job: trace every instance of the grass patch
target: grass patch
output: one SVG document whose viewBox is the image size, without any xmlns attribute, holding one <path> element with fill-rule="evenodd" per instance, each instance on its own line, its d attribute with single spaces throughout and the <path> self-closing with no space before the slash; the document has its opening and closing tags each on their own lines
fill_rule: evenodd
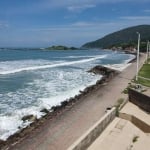
<svg viewBox="0 0 150 150">
<path fill-rule="evenodd" d="M 116 116 L 119 116 L 119 111 L 120 107 L 124 100 L 124 98 L 120 98 L 119 100 L 118 98 L 116 105 L 115 104 L 116 110 Z"/>
<path fill-rule="evenodd" d="M 138 75 L 145 78 L 150 79 L 150 64 L 144 64 L 140 71 L 139 70 L 139 74 Z M 148 87 L 150 87 L 150 80 L 142 79 L 143 78 L 138 78 L 138 83 Z"/>
<path fill-rule="evenodd" d="M 122 92 L 122 93 L 127 94 L 128 94 L 129 87 L 130 88 L 135 88 L 135 85 L 133 85 L 130 83 L 129 82 L 127 88 L 125 88 Z"/>
<path fill-rule="evenodd" d="M 125 88 L 122 92 L 122 93 L 127 94 L 128 94 L 128 89 L 130 88 Z"/>
<path fill-rule="evenodd" d="M 139 73 L 139 75 L 146 78 L 150 78 L 150 64 L 144 64 Z"/>
<path fill-rule="evenodd" d="M 148 61 L 147 59 L 146 63 L 150 63 L 150 58 L 148 58 Z"/>
<path fill-rule="evenodd" d="M 132 140 L 133 143 L 137 142 L 137 141 L 139 137 L 140 136 L 134 136 Z"/>
<path fill-rule="evenodd" d="M 122 92 L 124 94 L 128 94 L 128 89 L 130 88 L 131 84 L 129 82 L 128 85 Z"/>
</svg>

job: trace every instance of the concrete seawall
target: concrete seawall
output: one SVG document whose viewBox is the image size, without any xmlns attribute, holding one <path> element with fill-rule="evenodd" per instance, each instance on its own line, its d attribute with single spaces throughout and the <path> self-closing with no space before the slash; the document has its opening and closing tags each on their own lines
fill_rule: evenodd
<svg viewBox="0 0 150 150">
<path fill-rule="evenodd" d="M 129 89 L 129 101 L 133 103 L 141 108 L 146 111 L 150 113 L 150 97 L 139 92 L 135 90 L 131 89 Z"/>
<path fill-rule="evenodd" d="M 70 146 L 67 150 L 83 150 L 87 148 L 104 130 L 108 125 L 115 117 L 116 113 L 116 109 L 114 108 L 113 108 L 108 112 L 96 123 L 82 136 L 74 143 L 72 143 L 74 144 Z"/>
</svg>

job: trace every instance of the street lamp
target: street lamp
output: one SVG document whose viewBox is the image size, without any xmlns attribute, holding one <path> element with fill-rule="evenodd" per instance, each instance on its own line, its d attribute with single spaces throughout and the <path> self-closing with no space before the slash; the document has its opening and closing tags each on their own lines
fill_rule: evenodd
<svg viewBox="0 0 150 150">
<path fill-rule="evenodd" d="M 137 64 L 136 77 L 136 81 L 138 81 L 138 77 L 139 65 L 139 54 L 140 40 L 140 34 L 141 33 L 137 32 L 138 36 L 138 41 L 137 54 Z"/>
<path fill-rule="evenodd" d="M 149 54 L 149 40 L 147 43 L 147 49 L 146 58 L 146 62 L 147 62 Z"/>
<path fill-rule="evenodd" d="M 148 59 L 150 55 L 150 43 L 149 41 L 148 53 Z"/>
</svg>

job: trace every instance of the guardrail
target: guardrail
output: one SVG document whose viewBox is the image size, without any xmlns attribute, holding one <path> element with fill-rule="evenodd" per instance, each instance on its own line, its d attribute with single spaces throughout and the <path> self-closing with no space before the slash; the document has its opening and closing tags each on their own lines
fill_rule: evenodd
<svg viewBox="0 0 150 150">
<path fill-rule="evenodd" d="M 150 79 L 149 78 L 141 77 L 143 76 L 138 76 L 138 78 L 144 79 L 150 81 Z"/>
</svg>

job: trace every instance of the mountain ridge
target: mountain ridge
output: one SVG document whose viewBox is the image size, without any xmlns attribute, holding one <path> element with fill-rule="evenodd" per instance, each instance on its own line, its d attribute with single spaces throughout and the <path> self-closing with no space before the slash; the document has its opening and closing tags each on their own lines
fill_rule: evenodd
<svg viewBox="0 0 150 150">
<path fill-rule="evenodd" d="M 86 43 L 83 45 L 81 46 L 84 48 L 100 48 L 105 49 L 109 48 L 109 49 L 113 47 L 122 47 L 120 48 L 124 49 L 130 46 L 135 47 L 137 46 L 137 39 L 138 37 L 136 32 L 139 32 L 141 36 L 141 49 L 142 47 L 144 51 L 145 49 L 146 43 L 149 39 L 150 41 L 150 25 L 137 25 L 139 26 L 134 26 L 130 27 L 114 32 L 103 37 L 97 40 Z"/>
</svg>

